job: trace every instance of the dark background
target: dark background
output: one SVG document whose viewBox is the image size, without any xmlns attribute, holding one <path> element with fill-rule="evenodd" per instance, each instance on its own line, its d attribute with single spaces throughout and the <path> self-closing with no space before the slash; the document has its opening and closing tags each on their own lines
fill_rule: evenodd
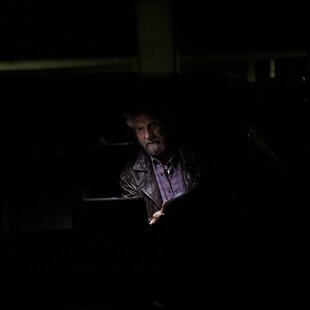
<svg viewBox="0 0 310 310">
<path fill-rule="evenodd" d="M 16 65 L 32 60 L 139 58 L 140 48 L 137 27 L 136 1 L 2 1 L 0 9 L 1 173 L 1 238 L 2 252 L 1 271 L 6 277 L 4 299 L 12 309 L 84 309 L 123 308 L 129 306 L 158 308 L 157 299 L 168 309 L 183 305 L 216 309 L 257 308 L 290 304 L 295 306 L 306 299 L 306 287 L 297 284 L 308 274 L 309 242 L 308 182 L 309 168 L 309 28 L 307 24 L 307 11 L 301 3 L 278 4 L 262 1 L 230 3 L 223 1 L 182 1 L 171 1 L 174 59 L 180 58 L 179 69 L 172 72 L 143 72 L 142 67 L 136 71 L 116 65 L 22 70 Z M 122 113 L 136 104 L 150 99 L 163 100 L 175 114 L 180 136 L 203 160 L 210 152 L 217 160 L 219 172 L 225 183 L 237 195 L 221 208 L 221 237 L 217 226 L 199 247 L 196 266 L 192 261 L 187 265 L 149 262 L 149 233 L 144 232 L 142 243 L 130 241 L 126 229 L 111 237 L 108 226 L 96 232 L 87 227 L 82 231 L 74 226 L 74 215 L 82 193 L 90 197 L 119 196 L 118 177 L 120 170 L 135 149 L 133 136 L 123 122 Z M 251 127 L 269 151 L 261 152 L 248 135 Z M 255 81 L 247 80 L 244 67 L 255 58 Z M 275 55 L 280 55 L 276 60 L 276 77 L 270 79 L 269 62 Z M 279 161 L 286 171 L 285 178 L 277 168 Z M 14 69 L 3 69 L 4 65 L 12 63 Z M 214 55 L 221 56 L 221 61 L 215 60 Z M 154 268 L 153 278 L 148 272 Z"/>
</svg>

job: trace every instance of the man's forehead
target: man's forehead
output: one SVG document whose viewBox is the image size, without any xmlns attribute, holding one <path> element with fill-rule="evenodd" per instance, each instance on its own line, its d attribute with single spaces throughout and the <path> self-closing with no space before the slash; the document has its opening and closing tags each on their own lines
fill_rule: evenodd
<svg viewBox="0 0 310 310">
<path fill-rule="evenodd" d="M 136 115 L 133 119 L 133 123 L 136 124 L 142 124 L 149 123 L 155 121 L 157 121 L 157 119 L 153 116 L 150 114 L 143 113 L 143 114 Z"/>
</svg>

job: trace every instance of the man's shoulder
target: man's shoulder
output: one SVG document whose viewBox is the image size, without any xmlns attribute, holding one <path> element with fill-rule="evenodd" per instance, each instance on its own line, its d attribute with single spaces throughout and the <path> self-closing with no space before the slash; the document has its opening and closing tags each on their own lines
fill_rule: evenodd
<svg viewBox="0 0 310 310">
<path fill-rule="evenodd" d="M 134 156 L 132 157 L 127 161 L 123 167 L 122 171 L 121 169 L 121 174 L 125 174 L 129 172 L 132 172 L 137 159 L 137 156 Z"/>
<path fill-rule="evenodd" d="M 132 173 L 137 170 L 143 170 L 144 167 L 149 165 L 146 163 L 150 160 L 149 159 L 146 154 L 142 151 L 137 152 L 137 153 L 130 157 L 126 163 L 123 168 L 122 173 Z"/>
<path fill-rule="evenodd" d="M 200 157 L 198 152 L 189 147 L 185 145 L 183 145 L 179 147 L 179 152 L 182 165 L 185 167 L 191 168 L 195 166 L 198 167 L 201 165 L 200 161 Z"/>
<path fill-rule="evenodd" d="M 197 154 L 196 153 L 196 152 L 189 147 L 190 146 L 184 145 L 183 144 L 178 147 L 180 155 L 182 156 L 180 157 L 187 160 L 191 160 L 195 158 Z"/>
</svg>

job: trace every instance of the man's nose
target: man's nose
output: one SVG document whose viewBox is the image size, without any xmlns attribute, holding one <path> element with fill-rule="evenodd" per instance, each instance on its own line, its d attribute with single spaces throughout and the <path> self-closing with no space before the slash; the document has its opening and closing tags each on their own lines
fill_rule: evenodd
<svg viewBox="0 0 310 310">
<path fill-rule="evenodd" d="M 146 129 L 145 138 L 148 139 L 152 139 L 150 138 L 154 137 L 154 133 L 152 129 Z"/>
</svg>

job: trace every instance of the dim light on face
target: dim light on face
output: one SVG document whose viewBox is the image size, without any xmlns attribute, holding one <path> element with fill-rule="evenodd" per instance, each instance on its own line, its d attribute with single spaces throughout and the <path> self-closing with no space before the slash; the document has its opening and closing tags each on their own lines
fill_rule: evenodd
<svg viewBox="0 0 310 310">
<path fill-rule="evenodd" d="M 154 156 L 159 156 L 163 154 L 166 150 L 166 138 L 162 132 L 162 128 L 161 124 L 158 120 L 147 114 L 142 114 L 135 117 L 132 121 L 132 126 L 134 130 L 139 143 L 149 155 Z"/>
</svg>

